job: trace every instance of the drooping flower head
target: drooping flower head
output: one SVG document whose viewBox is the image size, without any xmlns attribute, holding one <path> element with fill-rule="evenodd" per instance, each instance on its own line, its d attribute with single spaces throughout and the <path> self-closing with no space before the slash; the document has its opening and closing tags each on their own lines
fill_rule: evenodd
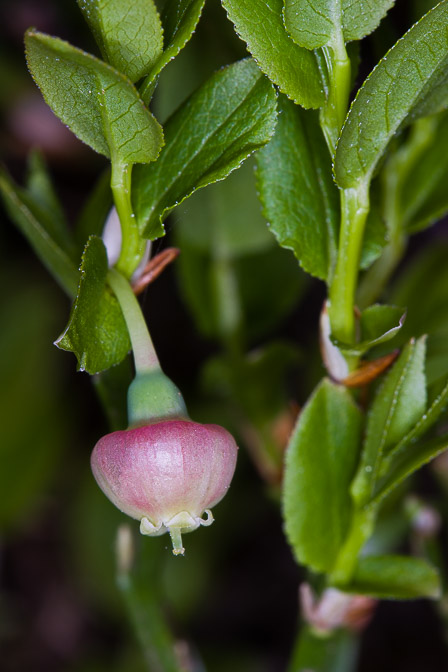
<svg viewBox="0 0 448 672">
<path fill-rule="evenodd" d="M 216 425 L 205 425 L 185 419 L 163 421 L 109 434 L 98 441 L 92 454 L 91 462 L 93 473 L 101 489 L 118 508 L 131 517 L 141 521 L 140 529 L 143 534 L 155 537 L 169 531 L 175 554 L 183 553 L 181 534 L 195 530 L 200 525 L 209 525 L 213 520 L 210 509 L 222 499 L 229 487 L 236 465 L 237 447 L 233 438 L 225 429 Z"/>
</svg>

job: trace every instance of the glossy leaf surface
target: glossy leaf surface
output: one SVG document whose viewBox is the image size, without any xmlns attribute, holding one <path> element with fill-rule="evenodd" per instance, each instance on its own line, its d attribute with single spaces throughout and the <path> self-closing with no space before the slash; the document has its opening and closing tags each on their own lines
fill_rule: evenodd
<svg viewBox="0 0 448 672">
<path fill-rule="evenodd" d="M 29 29 L 25 38 L 28 66 L 47 103 L 58 117 L 84 142 L 101 154 L 124 163 L 145 163 L 156 159 L 163 143 L 162 129 L 151 113 L 147 110 L 130 80 L 107 64 L 59 39 Z"/>
<path fill-rule="evenodd" d="M 162 19 L 164 34 L 164 47 L 163 51 L 155 63 L 149 75 L 148 81 L 145 81 L 142 93 L 143 100 L 147 100 L 147 92 L 150 91 L 156 79 L 162 70 L 171 60 L 175 58 L 187 43 L 192 36 L 199 20 L 206 0 L 168 0 L 165 4 Z"/>
<path fill-rule="evenodd" d="M 379 388 L 370 410 L 367 423 L 367 429 L 359 471 L 352 487 L 353 495 L 357 501 L 364 503 L 371 498 L 376 482 L 379 477 L 383 457 L 394 445 L 398 443 L 417 422 L 426 409 L 426 381 L 424 369 L 425 351 L 425 337 L 417 341 L 412 341 L 407 345 Z"/>
<path fill-rule="evenodd" d="M 257 154 L 258 172 L 258 186 L 265 216 L 273 233 L 282 246 L 293 250 L 305 271 L 324 280 L 331 276 L 336 254 L 339 223 L 339 195 L 332 178 L 330 157 L 315 113 L 302 110 L 282 96 L 279 107 L 280 111 L 275 134 L 271 142 Z"/>
<path fill-rule="evenodd" d="M 157 163 L 135 169 L 133 185 L 134 204 L 142 236 L 153 239 L 164 235 L 163 220 L 173 208 L 198 189 L 225 177 L 254 151 L 269 141 L 273 133 L 276 119 L 276 95 L 270 82 L 265 78 L 251 59 L 245 59 L 223 69 L 215 74 L 181 106 L 167 122 L 165 128 L 166 143 Z"/>
<path fill-rule="evenodd" d="M 279 97 L 279 116 L 274 136 L 270 142 L 257 153 L 257 185 L 265 216 L 274 235 L 282 246 L 293 250 L 301 265 L 308 273 L 328 282 L 331 278 L 337 251 L 340 212 L 339 193 L 333 181 L 330 157 L 315 113 L 298 108 L 284 96 Z M 385 243 L 385 226 L 376 208 L 372 208 L 367 222 L 360 264 L 361 268 L 366 268 L 378 257 Z"/>
<path fill-rule="evenodd" d="M 282 12 L 282 0 L 222 0 L 230 20 L 234 23 L 237 34 L 247 43 L 248 49 L 262 70 L 279 88 L 284 93 L 295 102 L 306 108 L 318 108 L 324 103 L 325 98 L 320 71 L 314 54 L 295 44 L 288 34 L 283 23 Z"/>
<path fill-rule="evenodd" d="M 448 382 L 436 397 L 431 405 L 420 418 L 413 428 L 402 439 L 385 459 L 381 471 L 381 475 L 375 487 L 374 498 L 376 502 L 387 494 L 407 477 L 423 465 L 433 459 L 448 447 L 448 437 L 444 435 L 431 438 L 423 438 L 432 428 L 448 406 Z"/>
<path fill-rule="evenodd" d="M 361 427 L 361 414 L 347 390 L 324 379 L 301 412 L 287 451 L 284 484 L 284 514 L 287 537 L 299 562 L 307 565 L 315 571 L 327 572 L 331 570 L 346 535 L 351 513 L 351 503 L 348 489 L 357 464 Z"/>
<path fill-rule="evenodd" d="M 163 40 L 163 33 L 160 19 L 156 6 L 152 0 L 76 0 L 101 50 L 103 57 L 115 68 L 126 75 L 131 81 L 135 82 L 148 73 L 162 52 Z"/>
<path fill-rule="evenodd" d="M 297 44 L 310 50 L 333 44 L 338 41 L 338 33 L 341 33 L 345 42 L 362 39 L 376 28 L 383 17 L 392 6 L 395 0 L 365 0 L 361 2 L 354 2 L 350 0 L 285 0 L 284 5 L 285 26 Z"/>
<path fill-rule="evenodd" d="M 339 140 L 335 157 L 335 174 L 337 182 L 343 188 L 355 187 L 358 182 L 369 180 L 393 136 L 403 125 L 423 116 L 436 112 L 445 106 L 448 98 L 448 37 L 445 29 L 448 18 L 448 2 L 444 0 L 406 33 L 383 58 L 361 87 L 351 108 Z"/>
<path fill-rule="evenodd" d="M 68 325 L 56 343 L 59 348 L 73 352 L 77 356 L 79 370 L 93 374 L 97 373 L 121 362 L 129 351 L 131 347 L 127 329 L 121 309 L 115 297 L 107 286 L 108 263 L 105 247 L 100 238 L 92 236 L 87 243 L 83 256 L 77 296 L 72 308 Z"/>
</svg>

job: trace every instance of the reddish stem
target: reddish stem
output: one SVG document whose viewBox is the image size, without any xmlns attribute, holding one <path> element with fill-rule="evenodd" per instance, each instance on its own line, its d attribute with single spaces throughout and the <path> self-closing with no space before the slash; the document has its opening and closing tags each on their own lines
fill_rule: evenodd
<svg viewBox="0 0 448 672">
<path fill-rule="evenodd" d="M 137 296 L 143 292 L 145 288 L 159 276 L 167 266 L 175 260 L 180 253 L 179 248 L 169 247 L 164 250 L 149 260 L 139 278 L 132 286 L 135 295 Z"/>
</svg>

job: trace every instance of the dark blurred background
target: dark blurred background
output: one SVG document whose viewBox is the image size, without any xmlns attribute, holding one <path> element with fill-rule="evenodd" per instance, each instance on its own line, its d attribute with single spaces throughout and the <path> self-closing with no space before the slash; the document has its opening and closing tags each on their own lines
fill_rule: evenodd
<svg viewBox="0 0 448 672">
<path fill-rule="evenodd" d="M 164 370 L 182 389 L 194 419 L 221 422 L 237 433 L 241 449 L 237 475 L 229 497 L 217 508 L 215 525 L 188 537 L 186 559 L 172 558 L 167 538 L 136 540 L 148 548 L 157 569 L 152 575 L 162 589 L 162 609 L 178 643 L 188 642 L 189 652 L 211 672 L 283 672 L 292 649 L 298 621 L 298 586 L 303 576 L 295 564 L 282 532 L 277 483 L 264 474 L 253 445 L 285 427 L 288 433 L 297 405 L 303 402 L 323 372 L 317 346 L 317 321 L 324 294 L 323 284 L 304 277 L 291 253 L 279 250 L 265 227 L 255 195 L 252 162 L 225 183 L 211 187 L 176 210 L 167 225 L 167 237 L 154 245 L 155 252 L 173 243 L 186 251 L 144 294 L 143 305 Z M 115 531 L 125 519 L 101 494 L 90 473 L 89 455 L 97 439 L 111 429 L 89 375 L 76 372 L 75 358 L 52 345 L 67 323 L 70 304 L 1 209 L 0 248 L 2 291 L 0 297 L 0 416 L 0 669 L 5 672 L 65 672 L 138 671 L 146 669 L 115 580 Z M 19 184 L 25 179 L 27 156 L 32 148 L 41 148 L 70 224 L 74 226 L 91 189 L 108 164 L 73 137 L 46 106 L 27 72 L 23 52 L 23 32 L 31 25 L 94 53 L 98 53 L 74 0 L 3 0 L 0 10 L 0 154 L 10 173 Z M 267 360 L 267 373 L 284 368 L 276 385 L 281 386 L 283 409 L 279 408 L 267 424 L 252 422 L 258 434 L 248 438 L 232 401 L 232 375 L 223 363 L 224 340 L 211 316 L 206 296 L 198 296 L 204 281 L 193 269 L 211 270 L 206 242 L 211 227 L 222 221 L 251 222 L 251 245 L 241 240 L 231 249 L 231 262 L 242 292 L 244 352 L 261 352 L 272 339 L 283 344 L 279 359 Z M 430 602 L 381 604 L 362 641 L 359 672 L 399 670 L 437 672 L 447 669 L 446 626 Z M 154 103 L 154 112 L 162 123 L 180 102 L 216 69 L 245 55 L 244 45 L 237 39 L 217 0 L 208 0 L 200 25 L 190 44 L 162 75 Z M 384 28 L 362 47 L 361 78 L 428 3 L 399 0 Z M 414 249 L 444 238 L 440 228 L 418 239 Z M 419 488 L 431 498 L 435 486 L 432 474 L 425 475 Z M 285 438 L 274 440 L 279 451 Z"/>
</svg>

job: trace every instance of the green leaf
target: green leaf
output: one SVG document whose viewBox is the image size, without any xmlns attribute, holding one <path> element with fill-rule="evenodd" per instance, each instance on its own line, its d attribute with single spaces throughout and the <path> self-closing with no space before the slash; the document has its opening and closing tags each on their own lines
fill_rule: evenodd
<svg viewBox="0 0 448 672">
<path fill-rule="evenodd" d="M 284 16 L 286 29 L 297 44 L 310 50 L 338 43 L 340 33 L 345 42 L 361 39 L 375 30 L 381 20 L 392 6 L 395 0 L 365 0 L 361 3 L 347 0 L 284 0 Z"/>
<path fill-rule="evenodd" d="M 448 1 L 444 0 L 407 32 L 394 46 L 380 62 L 361 87 L 350 110 L 339 140 L 335 157 L 335 177 L 340 187 L 351 188 L 364 181 L 369 181 L 390 140 L 403 125 L 440 109 L 446 104 L 448 96 L 448 36 L 445 29 L 448 18 Z"/>
<path fill-rule="evenodd" d="M 403 325 L 406 314 L 404 309 L 396 306 L 375 304 L 367 308 L 362 312 L 360 322 L 362 340 L 368 342 L 373 346 L 387 341 L 394 337 Z"/>
<path fill-rule="evenodd" d="M 26 182 L 26 189 L 22 192 L 39 218 L 44 224 L 49 235 L 69 257 L 77 265 L 79 261 L 79 254 L 72 234 L 63 212 L 62 207 L 56 194 L 43 156 L 35 149 L 30 153 L 28 161 L 28 170 Z"/>
<path fill-rule="evenodd" d="M 360 322 L 362 340 L 369 341 L 375 344 L 389 340 L 394 336 L 401 327 L 405 317 L 405 311 L 400 307 L 388 305 L 375 304 L 367 308 L 362 312 Z"/>
<path fill-rule="evenodd" d="M 216 181 L 223 179 L 254 151 L 267 142 L 273 134 L 276 118 L 276 95 L 272 86 L 251 59 L 245 59 L 223 69 L 215 74 L 180 107 L 165 125 L 166 144 L 157 162 L 151 165 L 139 167 L 134 171 L 133 194 L 135 209 L 142 235 L 151 239 L 164 235 L 163 220 L 173 208 L 198 189 Z"/>
<path fill-rule="evenodd" d="M 357 355 L 361 355 L 374 347 L 390 340 L 396 336 L 403 326 L 406 315 L 405 309 L 395 306 L 375 304 L 363 310 L 360 320 L 361 341 L 353 345 L 348 345 L 333 339 L 333 343 L 347 354 Z"/>
<path fill-rule="evenodd" d="M 390 555 L 383 556 L 368 556 L 360 558 L 352 581 L 349 586 L 344 586 L 344 590 L 356 593 L 369 595 L 381 599 L 414 599 L 426 597 L 435 599 L 440 598 L 441 590 L 439 572 L 423 559 L 413 557 Z"/>
<path fill-rule="evenodd" d="M 448 327 L 448 317 L 446 309 L 448 298 L 448 266 L 446 262 L 448 255 L 448 245 L 441 238 L 422 251 L 403 272 L 392 289 L 391 298 L 397 305 L 407 305 L 407 316 L 403 331 L 403 337 L 409 338 L 413 334 L 418 336 L 424 333 L 432 334 L 441 331 L 445 332 Z"/>
<path fill-rule="evenodd" d="M 51 216 L 53 229 L 52 234 L 62 248 L 68 250 L 73 244 L 63 210 L 52 183 L 44 157 L 39 150 L 32 150 L 28 158 L 28 171 L 26 183 L 26 190 L 36 203 Z"/>
<path fill-rule="evenodd" d="M 379 478 L 383 456 L 395 446 L 419 420 L 426 407 L 426 382 L 424 370 L 425 350 L 425 336 L 417 341 L 413 340 L 406 346 L 398 359 L 378 389 L 369 413 L 366 433 L 360 466 L 352 487 L 352 494 L 360 506 L 371 499 L 377 479 Z"/>
<path fill-rule="evenodd" d="M 429 226 L 444 216 L 448 211 L 448 193 L 446 186 L 448 179 L 448 154 L 445 150 L 448 145 L 448 113 L 444 113 L 438 117 L 430 117 L 432 129 L 432 141 L 407 176 L 400 195 L 400 210 L 402 214 L 403 225 L 407 232 L 413 234 Z"/>
<path fill-rule="evenodd" d="M 142 97 L 146 102 L 151 94 L 157 77 L 166 65 L 177 56 L 191 38 L 199 21 L 205 2 L 205 0 L 168 0 L 165 4 L 162 16 L 165 46 L 163 52 L 157 60 L 147 79 L 144 83 L 140 93 Z"/>
<path fill-rule="evenodd" d="M 330 282 L 336 257 L 340 212 L 339 194 L 332 177 L 330 157 L 315 112 L 301 110 L 283 96 L 279 96 L 279 117 L 273 139 L 257 153 L 258 177 L 258 188 L 265 215 L 272 231 L 281 245 L 293 250 L 302 267 L 310 274 Z M 377 207 L 372 207 L 366 226 L 360 266 L 365 269 L 379 256 L 386 242 L 385 236 L 386 228 Z"/>
<path fill-rule="evenodd" d="M 347 533 L 351 514 L 351 504 L 349 488 L 358 459 L 361 424 L 361 414 L 347 390 L 324 379 L 302 411 L 287 450 L 284 483 L 284 514 L 287 537 L 299 562 L 307 565 L 315 571 L 330 572 Z"/>
<path fill-rule="evenodd" d="M 404 451 L 396 452 L 387 463 L 387 468 L 385 476 L 379 480 L 376 489 L 372 498 L 372 503 L 376 504 L 380 501 L 407 478 L 426 464 L 434 459 L 439 455 L 447 450 L 448 446 L 448 435 L 439 437 L 435 437 L 431 439 L 423 440 L 416 443 L 407 445 Z"/>
<path fill-rule="evenodd" d="M 162 52 L 163 42 L 163 32 L 159 15 L 153 0 L 76 0 L 100 48 L 104 59 L 134 82 L 148 74 Z"/>
<path fill-rule="evenodd" d="M 325 280 L 331 277 L 336 256 L 339 221 L 339 195 L 332 178 L 330 157 L 315 113 L 302 110 L 282 96 L 279 102 L 279 117 L 275 134 L 271 142 L 257 154 L 258 175 L 258 188 L 266 217 L 275 236 L 282 246 L 293 250 L 301 265 L 308 273 Z"/>
<path fill-rule="evenodd" d="M 73 352 L 78 360 L 78 368 L 91 374 L 100 372 L 120 363 L 129 351 L 131 347 L 127 329 L 122 312 L 117 300 L 106 284 L 108 269 L 107 254 L 102 240 L 95 236 L 91 236 L 85 248 L 81 266 L 81 273 L 76 300 L 73 305 L 68 325 L 56 343 L 59 348 Z"/>
<path fill-rule="evenodd" d="M 406 478 L 423 465 L 445 450 L 448 446 L 448 436 L 436 437 L 431 440 L 420 440 L 435 424 L 445 410 L 448 404 L 448 384 L 447 382 L 429 408 L 420 418 L 413 428 L 402 439 L 384 460 L 381 470 L 382 477 L 377 482 L 373 496 L 374 501 L 380 500 Z"/>
<path fill-rule="evenodd" d="M 370 208 L 365 227 L 360 261 L 358 266 L 362 270 L 366 270 L 372 265 L 374 261 L 380 257 L 384 248 L 387 244 L 387 227 L 380 210 L 380 200 L 377 196 L 374 182 L 371 189 L 370 200 Z"/>
<path fill-rule="evenodd" d="M 284 26 L 282 18 L 282 0 L 223 0 L 223 5 L 239 36 L 246 42 L 248 49 L 262 70 L 279 88 L 284 93 L 296 103 L 306 108 L 318 108 L 326 101 L 322 81 L 317 61 L 313 53 L 300 47 L 291 40 Z"/>
<path fill-rule="evenodd" d="M 11 219 L 25 236 L 39 258 L 60 285 L 69 296 L 75 296 L 78 279 L 78 272 L 71 254 L 71 245 L 69 251 L 62 248 L 53 236 L 59 229 L 54 220 L 50 219 L 47 212 L 38 205 L 32 195 L 16 186 L 4 169 L 0 171 L 0 191 L 7 211 Z M 59 241 L 64 236 L 58 235 Z"/>
<path fill-rule="evenodd" d="M 180 246 L 187 245 L 205 253 L 219 249 L 219 256 L 233 259 L 267 250 L 273 247 L 274 242 L 261 211 L 256 191 L 254 158 L 248 158 L 241 167 L 226 178 L 194 194 L 187 202 L 180 205 L 176 213 L 178 220 L 176 235 Z"/>
<path fill-rule="evenodd" d="M 448 245 L 444 243 L 442 239 L 435 239 L 412 263 L 407 266 L 392 289 L 391 300 L 399 305 L 407 305 L 407 317 L 401 333 L 398 339 L 400 342 L 408 340 L 412 336 L 418 336 L 428 333 L 426 371 L 429 384 L 444 378 L 448 375 L 448 316 L 446 308 L 448 300 L 448 266 L 446 262 L 448 255 Z"/>
<path fill-rule="evenodd" d="M 2 410 L 2 439 L 0 443 L 0 486 L 2 494 L 0 505 L 0 529 L 2 533 L 7 529 L 13 532 L 21 525 L 27 530 L 31 518 L 41 515 L 41 510 L 46 510 L 50 490 L 55 479 L 55 470 L 62 465 L 69 448 L 67 439 L 75 429 L 70 421 L 73 414 L 69 409 L 69 397 L 57 353 L 51 345 L 52 334 L 57 327 L 58 313 L 65 301 L 47 282 L 41 283 L 39 275 L 26 273 L 15 257 L 10 265 L 5 254 L 3 258 L 0 279 L 4 290 L 0 299 L 0 350 L 4 354 L 0 361 L 0 406 Z"/>
<path fill-rule="evenodd" d="M 151 113 L 147 110 L 130 80 L 107 64 L 59 39 L 30 30 L 26 32 L 25 40 L 28 66 L 47 103 L 58 117 L 84 142 L 101 154 L 124 163 L 145 163 L 156 160 L 163 142 L 162 129 Z"/>
</svg>

